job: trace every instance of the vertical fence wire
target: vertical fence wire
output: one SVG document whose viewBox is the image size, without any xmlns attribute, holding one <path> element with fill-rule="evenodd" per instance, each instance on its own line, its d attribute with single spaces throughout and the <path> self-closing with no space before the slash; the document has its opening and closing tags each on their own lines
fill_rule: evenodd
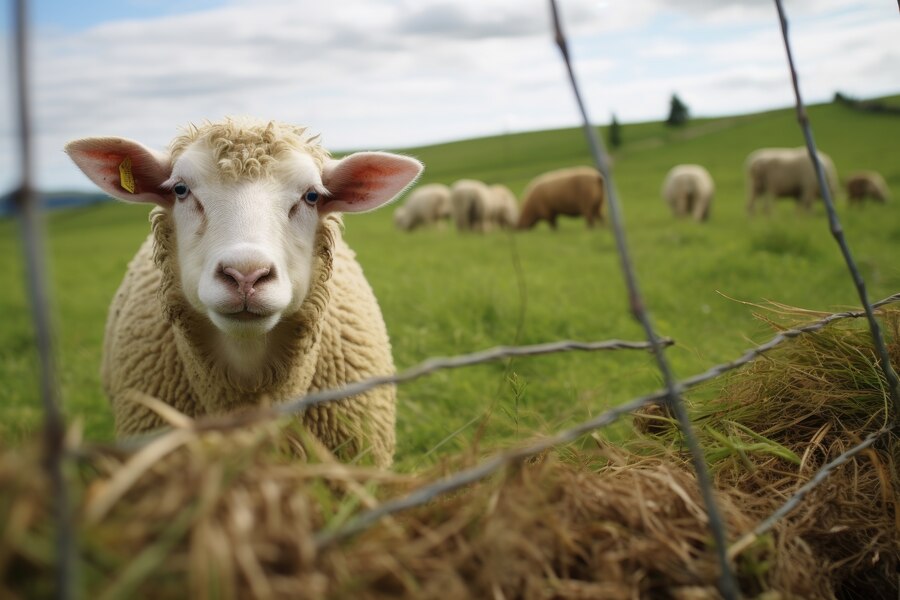
<svg viewBox="0 0 900 600">
<path fill-rule="evenodd" d="M 634 317 L 640 322 L 651 345 L 659 369 L 662 374 L 667 392 L 665 405 L 676 417 L 691 455 L 701 493 L 704 501 L 720 567 L 719 588 L 724 597 L 730 599 L 739 597 L 738 588 L 727 557 L 727 536 L 724 522 L 716 503 L 711 480 L 703 451 L 693 431 L 691 422 L 663 348 L 655 331 L 641 293 L 636 273 L 631 260 L 626 238 L 624 224 L 612 175 L 607 162 L 603 144 L 590 122 L 570 59 L 567 41 L 559 16 L 556 0 L 550 0 L 550 4 L 556 41 L 566 66 L 570 82 L 582 119 L 583 127 L 594 160 L 605 181 L 610 217 L 621 267 L 628 291 L 630 309 Z"/>
<path fill-rule="evenodd" d="M 25 264 L 25 274 L 28 297 L 32 312 L 39 363 L 40 390 L 44 411 L 43 464 L 48 473 L 52 494 L 51 502 L 55 524 L 55 583 L 56 597 L 64 600 L 73 596 L 75 559 L 75 545 L 73 537 L 73 526 L 69 509 L 69 496 L 64 471 L 65 450 L 64 446 L 65 428 L 58 392 L 53 344 L 53 330 L 50 315 L 47 281 L 43 248 L 44 242 L 38 197 L 33 184 L 33 168 L 28 85 L 28 25 L 26 0 L 16 0 L 13 4 L 13 24 L 15 31 L 15 74 L 17 89 L 16 97 L 21 178 L 19 186 L 13 193 L 13 200 L 21 220 L 21 230 Z"/>
<path fill-rule="evenodd" d="M 810 123 L 800 91 L 798 79 L 788 35 L 788 22 L 781 0 L 774 0 L 777 11 L 795 98 L 797 119 L 803 134 L 808 152 L 815 170 L 821 195 L 828 215 L 830 230 L 840 248 L 851 277 L 855 285 L 871 331 L 874 346 L 887 382 L 887 386 L 893 407 L 893 423 L 896 427 L 900 422 L 900 381 L 890 362 L 890 357 L 879 326 L 868 298 L 864 280 L 856 265 L 854 258 L 846 241 L 840 221 L 837 215 L 824 170 L 818 155 Z"/>
</svg>

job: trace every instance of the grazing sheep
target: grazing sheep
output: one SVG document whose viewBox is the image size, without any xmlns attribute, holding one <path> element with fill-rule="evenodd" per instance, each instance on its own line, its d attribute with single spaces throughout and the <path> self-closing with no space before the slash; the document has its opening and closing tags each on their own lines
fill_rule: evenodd
<svg viewBox="0 0 900 600">
<path fill-rule="evenodd" d="M 676 218 L 691 216 L 695 221 L 702 222 L 708 219 L 715 190 L 714 182 L 708 171 L 700 165 L 685 164 L 673 167 L 666 176 L 662 189 L 662 197 L 669 205 Z"/>
<path fill-rule="evenodd" d="M 486 216 L 486 220 L 489 226 L 495 226 L 504 229 L 515 228 L 518 220 L 519 212 L 518 203 L 515 196 L 509 188 L 503 185 L 496 184 L 490 186 L 491 197 Z"/>
<path fill-rule="evenodd" d="M 605 189 L 603 177 L 597 170 L 591 167 L 574 167 L 544 173 L 531 181 L 525 191 L 518 224 L 519 230 L 533 227 L 540 220 L 544 218 L 555 230 L 557 215 L 584 216 L 589 227 L 593 227 L 596 220 L 603 220 L 602 211 L 605 198 Z"/>
<path fill-rule="evenodd" d="M 342 239 L 341 213 L 372 210 L 392 200 L 418 176 L 423 166 L 414 159 L 387 153 L 361 152 L 335 161 L 303 127 L 247 119 L 230 119 L 187 128 L 163 154 L 126 139 L 107 137 L 78 139 L 65 146 L 70 157 L 100 189 L 121 200 L 157 204 L 150 214 L 152 232 L 134 257 L 110 308 L 105 335 L 101 380 L 113 406 L 117 433 L 124 436 L 164 426 L 164 420 L 140 400 L 155 397 L 191 417 L 236 411 L 270 402 L 278 403 L 310 392 L 394 371 L 388 336 L 378 304 L 352 252 Z M 345 457 L 369 451 L 377 466 L 390 466 L 395 444 L 395 389 L 383 387 L 344 400 L 309 408 L 301 417 L 313 435 Z"/>
<path fill-rule="evenodd" d="M 845 185 L 848 195 L 848 200 L 850 204 L 860 204 L 867 198 L 871 198 L 877 202 L 884 203 L 890 199 L 890 192 L 884 179 L 879 173 L 872 171 L 864 171 L 855 173 L 848 178 Z"/>
<path fill-rule="evenodd" d="M 805 146 L 796 148 L 770 148 L 757 150 L 749 155 L 745 164 L 747 182 L 748 212 L 753 215 L 758 197 L 764 198 L 764 212 L 768 214 L 771 209 L 772 198 L 791 197 L 799 202 L 798 207 L 807 211 L 811 210 L 815 197 L 821 197 L 817 176 Z M 824 169 L 827 183 L 833 198 L 837 189 L 837 174 L 832 160 L 824 153 L 818 152 L 819 159 Z"/>
<path fill-rule="evenodd" d="M 396 227 L 405 231 L 410 231 L 420 226 L 426 226 L 434 224 L 451 217 L 450 192 L 449 186 L 436 183 L 418 187 L 412 191 L 405 203 L 396 209 L 393 216 Z"/>
<path fill-rule="evenodd" d="M 487 185 L 480 181 L 468 179 L 463 179 L 455 182 L 451 187 L 451 208 L 455 223 L 458 231 L 471 231 L 484 232 L 487 228 L 486 218 L 488 207 L 491 202 L 491 192 Z"/>
</svg>

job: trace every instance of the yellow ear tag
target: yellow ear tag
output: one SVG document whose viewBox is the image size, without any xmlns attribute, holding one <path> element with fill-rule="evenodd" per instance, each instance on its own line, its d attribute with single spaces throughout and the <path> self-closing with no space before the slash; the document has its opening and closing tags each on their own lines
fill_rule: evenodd
<svg viewBox="0 0 900 600">
<path fill-rule="evenodd" d="M 120 184 L 122 188 L 133 194 L 135 193 L 135 183 L 132 171 L 132 163 L 130 157 L 126 157 L 119 166 Z"/>
</svg>

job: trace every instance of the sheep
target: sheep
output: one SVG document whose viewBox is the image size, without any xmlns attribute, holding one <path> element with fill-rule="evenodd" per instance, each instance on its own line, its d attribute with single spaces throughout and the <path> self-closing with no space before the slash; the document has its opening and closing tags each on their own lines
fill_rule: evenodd
<svg viewBox="0 0 900 600">
<path fill-rule="evenodd" d="M 880 203 L 884 203 L 890 199 L 890 192 L 884 179 L 879 173 L 872 171 L 863 171 L 855 173 L 849 177 L 845 183 L 845 187 L 848 195 L 848 202 L 851 204 L 862 204 L 866 198 L 871 198 Z"/>
<path fill-rule="evenodd" d="M 480 181 L 469 179 L 462 179 L 455 182 L 451 187 L 451 208 L 455 224 L 458 231 L 471 231 L 484 232 L 487 228 L 486 216 L 488 207 L 491 203 L 491 192 L 488 186 Z"/>
<path fill-rule="evenodd" d="M 815 198 L 821 195 L 815 169 L 805 147 L 796 148 L 768 148 L 755 151 L 749 155 L 745 163 L 747 186 L 747 210 L 752 216 L 759 196 L 764 198 L 764 212 L 770 213 L 772 198 L 792 197 L 799 202 L 798 208 L 807 211 L 811 210 Z M 833 198 L 837 189 L 837 174 L 832 160 L 824 152 L 818 152 L 818 156 L 825 172 L 826 181 Z"/>
<path fill-rule="evenodd" d="M 106 326 L 101 372 L 102 384 L 112 404 L 117 436 L 131 435 L 159 428 L 165 421 L 143 401 L 154 397 L 190 417 L 220 414 L 278 402 L 374 375 L 385 375 L 394 371 L 387 332 L 377 301 L 351 249 L 343 242 L 341 212 L 370 211 L 392 200 L 417 178 L 424 166 L 413 158 L 381 152 L 358 152 L 336 161 L 304 127 L 244 118 L 227 118 L 220 122 L 187 127 L 170 145 L 168 152 L 158 152 L 132 140 L 114 137 L 81 138 L 66 145 L 66 152 L 79 168 L 106 193 L 123 201 L 156 204 L 150 214 L 151 232 L 131 262 L 110 307 Z M 312 434 L 343 457 L 369 453 L 379 468 L 391 465 L 395 443 L 395 389 L 383 387 L 339 401 L 309 408 L 301 418 Z"/>
<path fill-rule="evenodd" d="M 488 226 L 494 226 L 504 229 L 515 228 L 518 220 L 519 212 L 517 199 L 510 189 L 504 185 L 496 184 L 489 187 L 491 194 L 491 199 L 485 216 Z"/>
<path fill-rule="evenodd" d="M 420 226 L 425 226 L 437 223 L 451 217 L 450 192 L 449 187 L 443 184 L 435 183 L 421 186 L 413 190 L 404 204 L 396 209 L 393 216 L 395 225 L 399 230 L 410 231 Z"/>
<path fill-rule="evenodd" d="M 688 164 L 674 166 L 666 176 L 662 189 L 662 198 L 666 201 L 676 218 L 691 216 L 695 221 L 702 222 L 708 219 L 715 190 L 714 182 L 708 171 L 700 165 Z"/>
<path fill-rule="evenodd" d="M 552 228 L 557 229 L 557 215 L 584 216 L 588 227 L 592 229 L 596 220 L 603 221 L 602 211 L 605 198 L 604 176 L 592 167 L 573 167 L 544 173 L 532 180 L 526 188 L 518 223 L 518 229 L 527 229 L 532 227 L 541 219 L 547 220 Z"/>
</svg>

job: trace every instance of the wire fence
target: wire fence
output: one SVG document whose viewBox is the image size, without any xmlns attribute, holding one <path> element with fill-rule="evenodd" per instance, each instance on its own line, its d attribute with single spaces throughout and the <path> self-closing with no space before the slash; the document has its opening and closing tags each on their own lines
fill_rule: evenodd
<svg viewBox="0 0 900 600">
<path fill-rule="evenodd" d="M 173 428 L 203 431 L 239 428 L 302 412 L 312 406 L 353 396 L 378 386 L 407 382 L 443 370 L 480 364 L 504 358 L 576 351 L 651 350 L 665 385 L 661 390 L 633 399 L 580 424 L 534 442 L 495 454 L 478 464 L 362 511 L 336 529 L 319 531 L 315 543 L 321 549 L 359 533 L 385 517 L 432 501 L 441 495 L 476 482 L 509 465 L 574 440 L 651 404 L 658 404 L 675 416 L 690 452 L 700 490 L 705 503 L 720 568 L 719 589 L 724 598 L 740 597 L 731 562 L 759 536 L 765 534 L 796 507 L 836 469 L 896 429 L 900 406 L 900 380 L 894 372 L 874 310 L 887 304 L 900 302 L 898 293 L 873 304 L 868 301 L 865 285 L 843 233 L 816 150 L 811 127 L 800 93 L 788 35 L 788 23 L 781 0 L 775 1 L 796 101 L 797 118 L 819 181 L 831 231 L 844 258 L 864 309 L 831 314 L 807 325 L 781 331 L 765 343 L 751 348 L 730 362 L 718 364 L 701 373 L 677 381 L 663 351 L 673 341 L 658 336 L 652 324 L 630 256 L 614 181 L 603 147 L 587 115 L 569 55 L 555 0 L 549 0 L 557 45 L 565 63 L 594 161 L 606 180 L 610 214 L 623 276 L 626 281 L 630 311 L 643 327 L 647 342 L 612 341 L 582 342 L 567 340 L 527 346 L 503 346 L 455 357 L 431 358 L 401 373 L 362 380 L 338 389 L 317 392 L 277 406 L 245 413 L 191 420 L 173 414 L 169 420 Z M 714 491 L 700 444 L 695 437 L 681 394 L 686 390 L 743 366 L 790 339 L 820 330 L 837 320 L 862 317 L 867 320 L 893 409 L 892 421 L 822 467 L 778 509 L 731 545 L 714 498 Z M 21 182 L 14 195 L 21 218 L 29 300 L 32 308 L 40 363 L 40 385 L 44 411 L 44 464 L 53 489 L 56 536 L 56 596 L 67 599 L 75 593 L 77 580 L 75 571 L 77 531 L 71 519 L 70 495 L 64 474 L 66 462 L 80 456 L 80 449 L 67 449 L 64 444 L 65 426 L 57 393 L 53 349 L 53 331 L 48 304 L 42 233 L 38 217 L 38 201 L 32 182 L 30 122 L 28 95 L 28 32 L 25 0 L 13 3 L 16 32 L 16 72 Z M 119 441 L 115 448 L 129 452 L 145 447 L 161 436 L 180 434 L 163 432 Z"/>
<path fill-rule="evenodd" d="M 17 118 L 21 174 L 19 186 L 12 194 L 14 204 L 21 219 L 21 231 L 27 280 L 27 291 L 35 328 L 40 374 L 40 392 L 44 413 L 43 461 L 53 492 L 53 511 L 56 530 L 57 565 L 56 574 L 57 597 L 64 599 L 71 597 L 74 589 L 73 580 L 75 561 L 75 539 L 70 511 L 69 494 L 64 471 L 64 448 L 65 426 L 58 393 L 53 342 L 53 329 L 50 316 L 46 270 L 43 252 L 44 246 L 43 233 L 39 218 L 40 209 L 33 183 L 33 161 L 28 76 L 28 35 L 26 0 L 17 0 L 12 4 L 15 29 L 15 66 Z"/>
</svg>

